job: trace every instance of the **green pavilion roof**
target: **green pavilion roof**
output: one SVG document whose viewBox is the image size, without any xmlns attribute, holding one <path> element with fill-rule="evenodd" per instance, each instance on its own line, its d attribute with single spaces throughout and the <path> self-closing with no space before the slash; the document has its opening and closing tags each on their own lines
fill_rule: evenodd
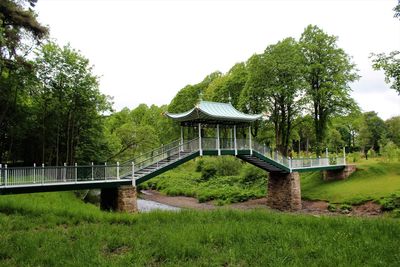
<svg viewBox="0 0 400 267">
<path fill-rule="evenodd" d="M 252 122 L 261 118 L 263 114 L 252 115 L 243 113 L 234 108 L 231 103 L 224 103 L 204 101 L 200 101 L 194 108 L 186 112 L 176 114 L 167 112 L 164 114 L 168 117 L 176 121 L 183 123 L 201 123 L 214 124 L 219 123 L 223 124 L 248 123 Z"/>
</svg>

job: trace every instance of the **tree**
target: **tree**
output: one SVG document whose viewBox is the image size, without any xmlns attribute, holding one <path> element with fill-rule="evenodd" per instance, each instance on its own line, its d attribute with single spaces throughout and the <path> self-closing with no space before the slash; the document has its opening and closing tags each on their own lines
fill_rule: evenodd
<svg viewBox="0 0 400 267">
<path fill-rule="evenodd" d="M 37 67 L 38 91 L 35 98 L 35 103 L 37 107 L 37 124 L 39 128 L 36 132 L 38 140 L 41 140 L 42 162 L 58 165 L 63 162 L 70 164 L 89 158 L 93 159 L 96 155 L 86 155 L 80 150 L 84 146 L 87 151 L 87 147 L 91 146 L 95 147 L 99 144 L 105 144 L 100 136 L 93 139 L 93 133 L 102 132 L 102 112 L 111 110 L 111 105 L 105 95 L 101 94 L 98 88 L 98 77 L 92 73 L 92 67 L 87 59 L 68 45 L 61 48 L 56 44 L 51 42 L 44 45 L 37 53 L 36 63 Z"/>
<path fill-rule="evenodd" d="M 381 140 L 385 137 L 386 133 L 386 127 L 384 121 L 378 116 L 376 112 L 372 111 L 363 113 L 363 122 L 360 130 L 360 134 L 359 138 L 360 140 L 360 144 L 364 152 L 366 157 L 369 150 L 371 149 L 375 151 L 379 152 L 380 148 L 380 144 Z"/>
<path fill-rule="evenodd" d="M 376 70 L 383 70 L 385 74 L 385 82 L 389 84 L 391 84 L 391 88 L 395 90 L 400 96 L 400 51 L 391 51 L 388 56 L 384 53 L 376 54 L 372 54 L 373 60 L 373 68 Z"/>
<path fill-rule="evenodd" d="M 395 116 L 397 117 L 393 117 L 385 121 L 385 124 L 387 128 L 387 137 L 395 144 L 399 147 L 400 147 L 400 116 Z"/>
<path fill-rule="evenodd" d="M 337 46 L 337 37 L 326 34 L 323 30 L 313 25 L 309 25 L 305 30 L 301 36 L 300 41 L 301 50 L 304 56 L 305 74 L 305 79 L 307 83 L 306 91 L 306 95 L 312 105 L 311 109 L 313 114 L 316 139 L 316 152 L 319 155 L 323 146 L 323 142 L 326 136 L 327 125 L 331 117 L 336 114 L 345 114 L 353 109 L 355 103 L 349 95 L 350 91 L 349 83 L 358 79 L 359 76 L 356 74 L 355 65 L 351 63 L 350 58 L 342 49 Z"/>
<path fill-rule="evenodd" d="M 385 83 L 391 84 L 391 88 L 397 91 L 400 96 L 400 51 L 391 51 L 388 56 L 384 53 L 376 54 L 371 54 L 373 65 L 372 65 L 375 70 L 383 70 L 385 74 Z M 400 19 L 400 0 L 399 3 L 395 6 L 394 11 L 395 12 L 394 17 Z"/>
<path fill-rule="evenodd" d="M 230 101 L 234 107 L 238 107 L 240 95 L 247 81 L 247 68 L 245 63 L 237 63 L 231 68 L 227 74 L 219 76 L 211 82 L 206 90 L 205 97 L 213 101 L 226 103 Z"/>
<path fill-rule="evenodd" d="M 184 112 L 193 108 L 195 104 L 199 101 L 200 95 L 204 93 L 206 89 L 213 80 L 221 76 L 221 72 L 215 72 L 205 77 L 203 81 L 197 84 L 193 85 L 188 85 L 181 89 L 172 100 L 168 107 L 168 111 L 177 113 Z"/>
<path fill-rule="evenodd" d="M 18 156 L 11 151 L 17 151 L 18 137 L 24 135 L 23 131 L 29 128 L 30 109 L 29 94 L 32 88 L 34 77 L 33 66 L 32 61 L 28 59 L 28 55 L 31 48 L 39 43 L 48 33 L 48 29 L 40 24 L 37 20 L 35 14 L 31 9 L 27 10 L 22 1 L 1 0 L 0 3 L 0 106 L 0 161 L 16 160 Z M 36 1 L 30 1 L 32 5 Z"/>
<path fill-rule="evenodd" d="M 253 56 L 248 65 L 249 71 L 249 75 L 242 101 L 245 107 L 260 105 L 260 111 L 270 114 L 270 119 L 274 124 L 276 146 L 284 155 L 288 155 L 293 120 L 302 107 L 301 101 L 303 82 L 302 56 L 297 42 L 292 38 L 287 38 L 275 44 L 268 46 L 263 54 L 258 56 Z M 262 100 L 258 104 L 252 103 L 254 101 Z M 258 96 L 254 100 L 254 95 Z"/>
</svg>

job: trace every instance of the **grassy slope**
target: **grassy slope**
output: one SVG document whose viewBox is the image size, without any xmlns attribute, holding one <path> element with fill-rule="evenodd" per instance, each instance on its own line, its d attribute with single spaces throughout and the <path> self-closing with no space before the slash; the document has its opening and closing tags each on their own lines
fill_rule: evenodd
<svg viewBox="0 0 400 267">
<path fill-rule="evenodd" d="M 244 201 L 250 199 L 259 198 L 265 196 L 266 192 L 266 181 L 262 179 L 248 184 L 243 183 L 241 175 L 221 176 L 211 177 L 208 181 L 201 181 L 201 172 L 196 172 L 196 164 L 193 160 L 180 166 L 157 177 L 153 178 L 147 182 L 141 185 L 141 188 L 146 189 L 152 188 L 157 190 L 170 196 L 183 196 L 196 197 L 201 202 L 212 200 L 217 200 L 220 204 Z"/>
<path fill-rule="evenodd" d="M 396 266 L 400 260 L 398 241 L 400 237 L 400 226 L 397 219 L 364 219 L 340 217 L 316 217 L 257 211 L 250 212 L 221 210 L 214 212 L 203 212 L 189 211 L 174 213 L 157 213 L 135 215 L 104 213 L 92 205 L 80 203 L 70 192 L 10 196 L 0 196 L 0 227 L 2 231 L 0 241 L 0 266 L 144 266 L 219 266 L 223 265 L 238 266 L 361 266 L 369 265 Z"/>
<path fill-rule="evenodd" d="M 322 180 L 319 173 L 313 173 L 303 174 L 301 183 L 302 197 L 306 199 L 317 200 L 325 200 L 334 203 L 348 203 L 355 204 L 369 200 L 378 200 L 383 197 L 386 197 L 394 193 L 396 194 L 400 194 L 400 162 L 387 163 L 372 159 L 369 160 L 357 163 L 357 172 L 351 175 L 349 179 L 342 181 L 336 181 L 326 182 Z"/>
</svg>

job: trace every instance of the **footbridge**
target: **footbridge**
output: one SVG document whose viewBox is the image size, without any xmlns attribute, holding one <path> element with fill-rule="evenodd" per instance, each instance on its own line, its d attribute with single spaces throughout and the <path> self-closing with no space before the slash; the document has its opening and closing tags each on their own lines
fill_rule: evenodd
<svg viewBox="0 0 400 267">
<path fill-rule="evenodd" d="M 113 164 L 79 166 L 76 164 L 72 166 L 55 166 L 9 167 L 5 165 L 0 165 L 0 194 L 11 194 L 101 188 L 105 208 L 116 208 L 120 210 L 127 210 L 122 206 L 131 205 L 115 200 L 126 196 L 117 188 L 128 188 L 129 194 L 134 194 L 134 203 L 136 199 L 136 186 L 158 175 L 197 157 L 205 155 L 216 156 L 231 155 L 256 166 L 270 173 L 268 190 L 271 201 L 270 206 L 275 208 L 296 210 L 301 205 L 300 192 L 300 184 L 298 172 L 311 171 L 329 171 L 335 174 L 342 172 L 346 167 L 345 156 L 341 157 L 296 158 L 286 157 L 262 144 L 252 140 L 251 129 L 247 122 L 261 118 L 259 116 L 243 114 L 236 110 L 229 104 L 202 101 L 198 106 L 188 112 L 180 114 L 165 114 L 170 117 L 181 122 L 181 138 L 175 141 L 148 152 L 125 162 Z M 198 137 L 185 138 L 183 126 L 196 127 L 198 133 Z M 204 137 L 210 134 L 210 125 L 214 126 L 214 137 Z M 240 127 L 243 138 L 238 138 L 237 129 L 238 125 Z M 212 113 L 223 114 L 226 117 L 217 117 Z M 202 126 L 207 126 L 209 131 L 203 131 Z M 247 137 L 243 130 L 248 128 Z M 225 128 L 219 131 L 222 124 Z M 234 119 L 232 113 L 236 113 Z"/>
</svg>

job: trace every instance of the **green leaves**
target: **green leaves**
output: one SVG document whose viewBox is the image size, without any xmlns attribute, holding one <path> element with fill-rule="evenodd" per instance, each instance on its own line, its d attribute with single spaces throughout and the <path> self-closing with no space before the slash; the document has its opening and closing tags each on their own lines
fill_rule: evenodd
<svg viewBox="0 0 400 267">
<path fill-rule="evenodd" d="M 400 96 L 400 51 L 393 51 L 387 55 L 385 53 L 375 54 L 371 55 L 373 63 L 372 67 L 376 70 L 383 70 L 385 74 L 385 79 L 386 83 L 391 84 L 391 88 L 398 92 Z"/>
</svg>

